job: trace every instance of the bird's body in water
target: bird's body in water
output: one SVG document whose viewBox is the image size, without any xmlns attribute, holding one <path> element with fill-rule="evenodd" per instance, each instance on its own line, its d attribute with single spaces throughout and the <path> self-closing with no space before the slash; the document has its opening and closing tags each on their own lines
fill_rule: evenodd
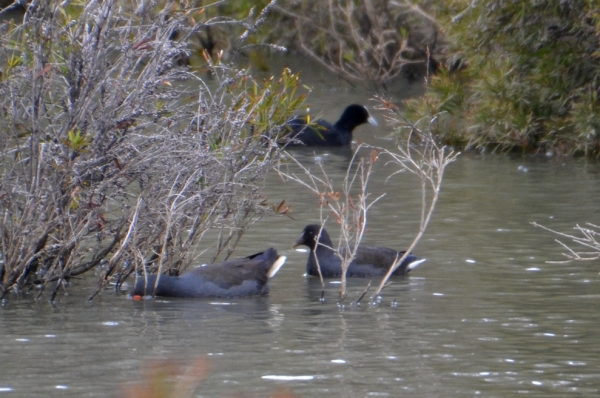
<svg viewBox="0 0 600 398">
<path fill-rule="evenodd" d="M 353 104 L 346 108 L 337 122 L 332 124 L 322 119 L 320 119 L 308 125 L 306 117 L 297 117 L 287 122 L 286 125 L 287 131 L 279 141 L 286 146 L 346 146 L 351 144 L 352 140 L 352 133 L 355 128 L 360 125 L 366 123 L 377 125 L 376 120 L 372 117 L 364 106 Z"/>
<path fill-rule="evenodd" d="M 306 226 L 300 238 L 295 242 L 295 246 L 304 245 L 309 247 L 310 253 L 307 262 L 307 275 L 319 276 L 319 267 L 323 277 L 340 277 L 342 272 L 341 260 L 334 249 L 331 239 L 326 230 L 319 225 L 315 224 Z M 393 263 L 402 257 L 406 253 L 383 247 L 359 246 L 356 251 L 356 255 L 349 266 L 346 276 L 351 277 L 383 276 L 388 272 Z M 396 270 L 393 275 L 405 275 L 425 260 L 409 253 Z M 346 252 L 343 248 L 340 255 L 346 256 Z"/>
<path fill-rule="evenodd" d="M 269 293 L 269 281 L 285 262 L 286 257 L 278 255 L 275 249 L 271 248 L 262 252 L 243 258 L 198 267 L 191 270 L 178 277 L 161 275 L 156 286 L 157 275 L 139 276 L 131 296 L 141 296 L 186 297 L 190 298 L 213 297 L 231 297 L 264 295 Z"/>
</svg>

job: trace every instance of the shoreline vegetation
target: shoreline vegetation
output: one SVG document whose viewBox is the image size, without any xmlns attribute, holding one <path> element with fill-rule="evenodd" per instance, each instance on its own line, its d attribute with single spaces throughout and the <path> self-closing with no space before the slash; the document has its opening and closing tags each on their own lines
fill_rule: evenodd
<svg viewBox="0 0 600 398">
<path fill-rule="evenodd" d="M 291 53 L 307 57 L 340 79 L 382 95 L 401 79 L 425 84 L 424 96 L 406 101 L 404 114 L 412 124 L 427 123 L 438 115 L 432 130 L 439 143 L 459 149 L 502 153 L 515 152 L 547 155 L 600 156 L 600 14 L 594 2 L 566 2 L 558 0 L 542 0 L 534 3 L 462 0 L 453 2 L 427 1 L 418 5 L 408 1 L 373 0 L 363 2 L 306 0 L 296 1 L 226 2 L 205 12 L 215 18 L 231 17 L 242 19 L 252 14 L 252 7 L 272 7 L 243 54 L 255 68 L 268 70 L 265 54 L 282 54 L 276 50 L 284 48 Z M 201 31 L 196 39 L 198 46 L 214 54 L 222 50 L 233 55 L 231 40 L 238 36 L 220 26 Z"/>
<path fill-rule="evenodd" d="M 569 155 L 600 156 L 600 104 L 600 13 L 593 2 L 566 2 L 558 0 L 545 0 L 533 3 L 462 0 L 449 3 L 432 0 L 416 5 L 408 1 L 373 0 L 363 2 L 306 0 L 293 2 L 285 0 L 229 1 L 214 4 L 197 0 L 180 3 L 158 2 L 171 18 L 177 15 L 178 21 L 168 39 L 185 47 L 175 61 L 197 71 L 205 70 L 205 55 L 227 62 L 237 62 L 238 67 L 270 72 L 269 55 L 280 56 L 285 53 L 304 55 L 338 78 L 377 94 L 385 95 L 386 90 L 402 79 L 424 84 L 427 92 L 421 97 L 405 101 L 405 115 L 414 125 L 438 115 L 433 131 L 439 143 L 463 150 L 534 153 L 548 155 Z M 84 2 L 73 1 L 64 10 L 81 8 Z M 12 1 L 5 1 L 0 6 L 11 8 Z M 122 9 L 135 12 L 129 5 L 121 4 Z M 16 4 L 38 4 L 25 1 Z M 7 59 L 5 69 L 12 67 Z"/>
<path fill-rule="evenodd" d="M 389 111 L 399 143 L 395 151 L 372 148 L 367 158 L 353 157 L 362 174 L 348 173 L 342 186 L 308 187 L 324 198 L 321 210 L 333 211 L 342 230 L 340 246 L 360 243 L 371 204 L 366 188 L 371 166 L 381 154 L 390 157 L 395 165 L 421 179 L 423 195 L 422 227 L 411 248 L 424 233 L 440 189 L 444 168 L 457 157 L 450 147 L 497 152 L 519 151 L 552 155 L 599 155 L 600 103 L 600 17 L 592 2 L 541 1 L 535 4 L 459 1 L 450 8 L 435 0 L 418 6 L 402 1 L 335 2 L 311 0 L 299 1 L 180 2 L 132 3 L 113 0 L 98 2 L 27 1 L 21 18 L 7 18 L 0 24 L 0 157 L 0 300 L 10 293 L 36 289 L 38 298 L 48 289 L 51 302 L 73 277 L 100 268 L 96 295 L 110 283 L 118 284 L 134 273 L 180 274 L 203 253 L 214 261 L 230 258 L 243 234 L 263 217 L 287 214 L 286 202 L 270 203 L 263 194 L 265 177 L 274 167 L 293 160 L 276 142 L 287 121 L 307 99 L 297 71 L 285 69 L 269 79 L 256 79 L 250 69 L 267 70 L 266 54 L 292 52 L 308 57 L 339 78 L 379 95 L 380 109 Z M 425 96 L 407 101 L 403 108 L 384 99 L 386 90 L 400 79 L 423 81 L 427 88 Z M 216 240 L 199 251 L 199 243 L 208 231 L 218 231 Z M 350 182 L 355 182 L 363 196 L 352 198 Z M 347 296 L 342 286 L 340 301 Z"/>
</svg>

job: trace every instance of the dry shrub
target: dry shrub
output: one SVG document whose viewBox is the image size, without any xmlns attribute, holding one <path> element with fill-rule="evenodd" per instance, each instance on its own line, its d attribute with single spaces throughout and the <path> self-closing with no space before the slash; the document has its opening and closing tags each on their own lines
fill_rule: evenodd
<svg viewBox="0 0 600 398">
<path fill-rule="evenodd" d="M 258 83 L 246 72 L 207 56 L 197 73 L 178 62 L 188 54 L 186 42 L 172 40 L 176 31 L 183 39 L 211 22 L 205 22 L 189 27 L 189 17 L 199 9 L 185 9 L 167 1 L 163 6 L 149 7 L 111 0 L 99 2 L 35 2 L 29 7 L 22 25 L 2 24 L 0 59 L 5 63 L 0 82 L 0 111 L 3 119 L 0 134 L 0 296 L 37 285 L 43 288 L 53 283 L 52 300 L 65 281 L 98 267 L 98 292 L 115 277 L 118 283 L 135 270 L 147 269 L 177 275 L 196 258 L 199 242 L 208 230 L 217 231 L 217 238 L 202 246 L 213 259 L 230 256 L 245 231 L 261 217 L 273 213 L 262 192 L 266 173 L 278 157 L 279 148 L 262 135 L 280 125 L 303 99 L 296 96 L 297 78 L 285 70 L 282 79 Z M 253 30 L 251 21 L 245 21 L 248 33 Z"/>
</svg>

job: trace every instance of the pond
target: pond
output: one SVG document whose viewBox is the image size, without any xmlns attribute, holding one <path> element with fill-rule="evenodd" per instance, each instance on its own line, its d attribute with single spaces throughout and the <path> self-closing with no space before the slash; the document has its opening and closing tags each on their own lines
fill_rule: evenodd
<svg viewBox="0 0 600 398">
<path fill-rule="evenodd" d="M 554 236 L 529 224 L 534 221 L 564 232 L 571 232 L 574 224 L 599 221 L 600 165 L 591 160 L 464 154 L 447 169 L 440 200 L 427 233 L 414 252 L 428 260 L 406 277 L 397 278 L 384 290 L 379 306 L 337 306 L 337 281 L 328 281 L 322 302 L 320 282 L 303 277 L 307 254 L 290 247 L 305 225 L 319 220 L 317 197 L 295 183 L 284 183 L 274 174 L 269 178 L 268 195 L 273 203 L 285 199 L 292 207 L 292 218 L 279 217 L 261 221 L 244 238 L 237 253 L 245 255 L 273 246 L 289 260 L 273 281 L 269 297 L 223 300 L 157 299 L 138 303 L 107 290 L 88 305 L 84 299 L 95 289 L 91 278 L 73 282 L 85 288 L 61 297 L 55 306 L 25 298 L 11 298 L 0 310 L 1 349 L 0 360 L 0 396 L 91 397 L 122 396 L 123 389 L 143 380 L 147 366 L 165 358 L 187 366 L 202 358 L 208 366 L 193 397 L 263 397 L 277 392 L 298 397 L 353 397 L 386 396 L 420 397 L 513 396 L 519 394 L 538 397 L 596 395 L 600 389 L 600 341 L 597 337 L 600 315 L 596 306 L 600 298 L 600 262 L 560 264 L 546 262 L 561 259 L 562 248 L 554 241 Z M 365 244 L 402 248 L 409 243 L 419 224 L 420 199 L 418 185 L 408 174 L 386 180 L 390 171 L 382 167 L 372 177 L 370 192 L 387 194 L 370 212 Z M 367 103 L 365 94 L 317 84 L 320 88 L 311 95 L 312 110 L 334 121 L 346 104 L 353 102 Z M 307 166 L 321 162 L 334 181 L 340 180 L 348 163 L 348 153 L 332 150 L 298 150 L 295 154 Z M 381 114 L 375 113 L 381 126 L 360 126 L 354 136 L 360 140 L 389 148 L 393 145 Z M 358 298 L 369 280 L 353 278 L 349 285 L 350 298 Z M 329 232 L 337 238 L 335 223 L 328 223 Z"/>
</svg>

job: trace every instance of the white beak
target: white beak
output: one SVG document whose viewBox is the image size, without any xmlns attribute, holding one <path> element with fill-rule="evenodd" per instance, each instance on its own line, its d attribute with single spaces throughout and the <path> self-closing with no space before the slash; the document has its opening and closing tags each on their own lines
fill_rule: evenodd
<svg viewBox="0 0 600 398">
<path fill-rule="evenodd" d="M 412 262 L 408 265 L 407 270 L 411 270 L 415 268 L 419 265 L 426 261 L 426 259 L 420 259 Z"/>
</svg>

